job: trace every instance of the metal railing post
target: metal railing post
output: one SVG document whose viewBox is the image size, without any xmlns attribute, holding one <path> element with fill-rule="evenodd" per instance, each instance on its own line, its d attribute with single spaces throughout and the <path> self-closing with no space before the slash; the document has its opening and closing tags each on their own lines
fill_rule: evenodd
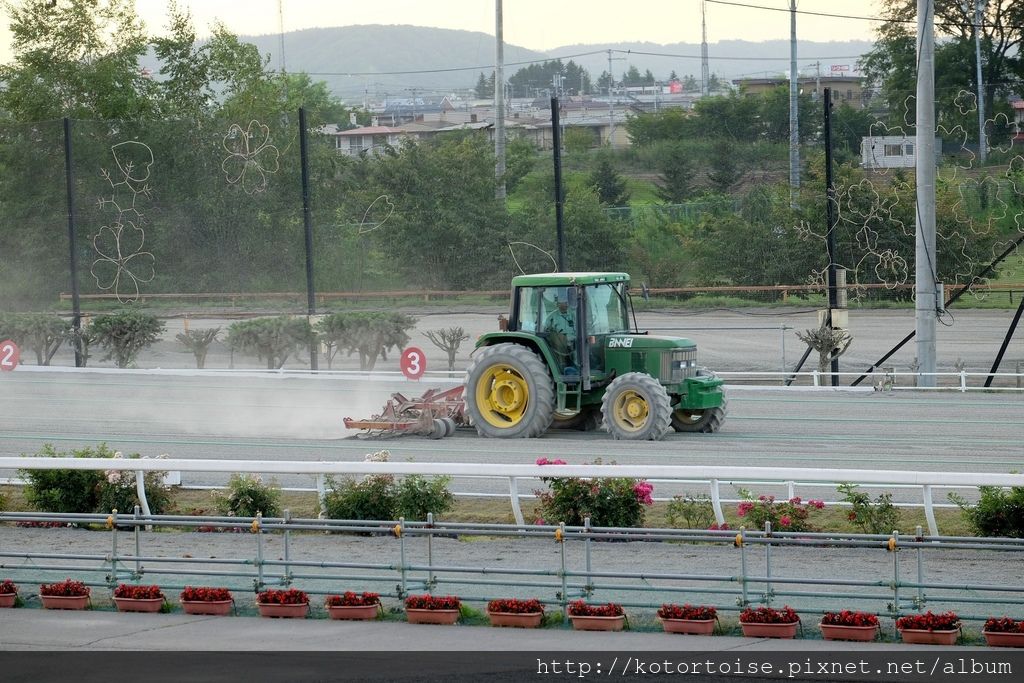
<svg viewBox="0 0 1024 683">
<path fill-rule="evenodd" d="M 326 476 L 323 472 L 316 475 L 316 483 L 318 503 L 319 509 L 318 518 L 322 519 L 326 518 Z"/>
<path fill-rule="evenodd" d="M 135 570 L 136 578 L 141 578 L 141 561 L 138 559 L 141 555 L 141 539 L 140 526 L 138 523 L 140 511 L 140 507 L 136 505 L 133 510 L 135 523 L 134 528 L 135 552 Z"/>
<path fill-rule="evenodd" d="M 964 369 L 960 369 L 960 389 L 961 393 L 967 392 L 966 377 L 966 373 Z"/>
<path fill-rule="evenodd" d="M 895 529 L 890 540 L 892 542 L 893 570 L 893 579 L 892 586 L 894 598 L 893 601 L 893 614 L 894 618 L 900 614 L 901 610 L 900 604 L 899 577 L 899 565 L 898 554 L 899 550 L 898 546 L 899 532 Z"/>
<path fill-rule="evenodd" d="M 591 518 L 588 516 L 584 518 L 584 530 L 587 535 L 584 542 L 585 549 L 586 581 L 585 594 L 589 597 L 592 593 L 591 558 L 591 539 L 589 535 L 591 530 Z"/>
<path fill-rule="evenodd" d="M 290 550 L 290 530 L 286 527 L 283 534 L 283 560 L 285 563 L 283 567 L 284 574 L 282 584 L 286 586 L 291 584 Z M 291 518 L 290 509 L 283 510 L 283 520 L 286 525 L 290 522 Z"/>
<path fill-rule="evenodd" d="M 763 601 L 765 605 L 771 605 L 773 591 L 771 579 L 771 565 L 772 545 L 770 542 L 765 545 L 766 576 L 765 589 L 763 597 Z M 765 535 L 770 538 L 772 534 L 772 526 L 770 521 L 765 521 Z"/>
<path fill-rule="evenodd" d="M 814 370 L 812 373 L 813 387 L 820 387 L 820 374 L 818 370 Z"/>
<path fill-rule="evenodd" d="M 563 615 L 563 624 L 569 624 L 569 617 L 567 609 L 568 601 L 568 585 L 566 571 L 565 546 L 564 538 L 565 534 L 565 525 L 563 521 L 559 523 L 557 538 L 560 548 L 560 567 L 561 589 L 561 603 Z"/>
<path fill-rule="evenodd" d="M 137 494 L 142 510 L 142 511 L 148 518 L 151 514 L 146 495 L 144 472 L 138 470 L 135 472 L 136 476 L 136 488 Z M 152 526 L 147 524 L 147 531 L 152 531 Z"/>
<path fill-rule="evenodd" d="M 748 587 L 745 534 L 745 527 L 741 527 L 737 535 L 741 554 L 741 598 L 739 606 L 743 607 L 749 606 Z"/>
<path fill-rule="evenodd" d="M 408 593 L 407 586 L 407 570 L 404 525 L 405 520 L 404 517 L 399 517 L 397 528 L 400 547 L 400 587 L 401 597 L 405 597 Z M 429 587 L 428 592 L 432 591 L 434 587 Z"/>
<path fill-rule="evenodd" d="M 112 510 L 111 514 L 108 518 L 108 522 L 110 526 L 112 537 L 111 541 L 112 545 L 111 556 L 111 574 L 107 582 L 112 586 L 118 582 L 118 550 L 117 523 L 118 511 L 116 508 Z"/>
<path fill-rule="evenodd" d="M 257 591 L 262 590 L 265 585 L 264 579 L 263 562 L 262 517 L 262 512 L 257 512 L 253 525 L 256 538 L 256 558 L 255 563 L 257 571 L 256 586 Z"/>
<path fill-rule="evenodd" d="M 925 604 L 924 587 L 923 588 L 924 580 L 923 555 L 922 549 L 919 545 L 916 549 L 917 572 L 918 594 L 916 607 L 918 610 L 923 609 Z M 917 540 L 922 539 L 922 528 L 919 524 L 915 530 Z"/>
<path fill-rule="evenodd" d="M 427 525 L 430 531 L 427 535 L 427 563 L 430 568 L 428 572 L 428 586 L 433 588 L 434 584 L 433 557 L 432 551 L 433 529 L 433 512 L 427 512 Z"/>
</svg>

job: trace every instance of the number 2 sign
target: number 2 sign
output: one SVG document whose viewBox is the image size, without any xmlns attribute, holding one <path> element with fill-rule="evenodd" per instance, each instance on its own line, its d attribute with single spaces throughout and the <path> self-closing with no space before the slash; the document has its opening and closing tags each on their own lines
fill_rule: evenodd
<svg viewBox="0 0 1024 683">
<path fill-rule="evenodd" d="M 0 371 L 13 371 L 18 365 L 20 357 L 20 352 L 18 347 L 11 339 L 0 342 Z"/>
<path fill-rule="evenodd" d="M 403 373 L 407 378 L 415 380 L 420 378 L 424 374 L 426 367 L 426 360 L 422 350 L 416 347 L 409 346 L 403 350 L 400 360 L 400 366 Z"/>
</svg>

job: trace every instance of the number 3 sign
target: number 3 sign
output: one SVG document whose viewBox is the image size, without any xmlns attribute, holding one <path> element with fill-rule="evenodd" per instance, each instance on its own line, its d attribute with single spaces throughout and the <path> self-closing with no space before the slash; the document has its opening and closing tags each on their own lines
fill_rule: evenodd
<svg viewBox="0 0 1024 683">
<path fill-rule="evenodd" d="M 10 339 L 0 342 L 0 371 L 12 371 L 17 367 L 20 357 L 20 352 L 18 346 Z"/>
<path fill-rule="evenodd" d="M 403 350 L 400 360 L 400 366 L 403 373 L 407 378 L 415 380 L 420 378 L 424 374 L 426 367 L 426 359 L 421 349 L 410 346 Z"/>
</svg>

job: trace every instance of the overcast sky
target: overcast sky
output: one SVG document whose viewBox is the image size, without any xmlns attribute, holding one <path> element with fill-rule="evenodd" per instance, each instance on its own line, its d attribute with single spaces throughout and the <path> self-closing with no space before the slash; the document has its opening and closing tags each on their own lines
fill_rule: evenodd
<svg viewBox="0 0 1024 683">
<path fill-rule="evenodd" d="M 648 41 L 658 43 L 701 42 L 700 0 L 504 0 L 504 41 L 530 49 L 543 50 L 569 44 L 632 41 Z M 494 0 L 390 0 L 384 4 L 365 0 L 197 0 L 178 0 L 179 6 L 189 8 L 201 35 L 208 35 L 207 26 L 219 19 L 235 34 L 278 34 L 282 21 L 285 32 L 306 28 L 370 24 L 405 24 L 494 33 L 495 19 Z M 707 3 L 708 42 L 735 39 L 755 41 L 789 38 L 789 14 L 784 12 Z M 798 15 L 798 36 L 805 40 L 835 41 L 872 38 L 877 22 Z M 798 10 L 869 16 L 878 16 L 878 0 L 798 0 Z M 136 0 L 139 14 L 151 33 L 161 32 L 166 23 L 167 0 Z M 742 3 L 783 9 L 789 6 L 788 0 L 736 0 Z M 12 53 L 4 16 L 0 61 L 8 62 Z"/>
</svg>

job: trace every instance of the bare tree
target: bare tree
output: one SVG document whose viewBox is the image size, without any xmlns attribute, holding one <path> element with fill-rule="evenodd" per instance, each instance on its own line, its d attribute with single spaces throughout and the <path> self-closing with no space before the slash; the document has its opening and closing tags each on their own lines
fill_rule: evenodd
<svg viewBox="0 0 1024 683">
<path fill-rule="evenodd" d="M 185 331 L 176 335 L 176 339 L 190 351 L 194 354 L 196 362 L 197 369 L 204 369 L 206 357 L 210 346 L 216 339 L 221 329 L 219 326 L 215 328 L 210 328 Z"/>
<path fill-rule="evenodd" d="M 433 344 L 447 353 L 448 357 L 448 371 L 454 370 L 456 356 L 462 341 L 470 339 L 462 327 L 450 327 L 437 330 L 428 330 L 424 334 Z"/>
<path fill-rule="evenodd" d="M 841 356 L 847 351 L 853 339 L 845 329 L 833 328 L 823 324 L 819 329 L 809 329 L 802 333 L 796 332 L 798 338 L 819 353 L 819 360 L 818 371 L 823 374 L 829 371 L 832 360 Z"/>
</svg>

